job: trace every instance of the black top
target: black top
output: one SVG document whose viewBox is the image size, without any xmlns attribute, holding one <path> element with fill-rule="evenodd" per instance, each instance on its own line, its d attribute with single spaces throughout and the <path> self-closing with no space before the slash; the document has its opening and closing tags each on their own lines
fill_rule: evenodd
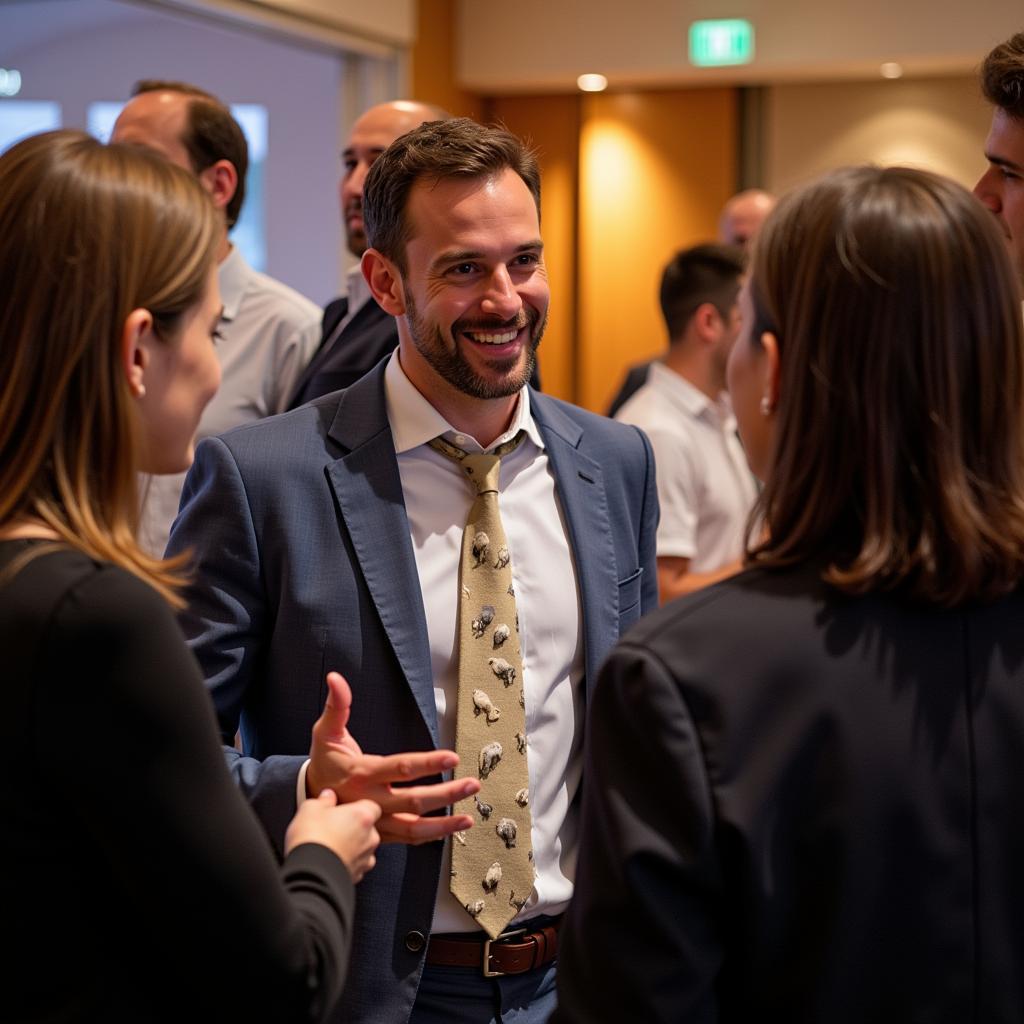
<svg viewBox="0 0 1024 1024">
<path fill-rule="evenodd" d="M 6 709 L 0 720 L 0 910 L 5 946 L 0 1015 L 5 1021 L 197 1021 L 229 1016 L 246 1022 L 319 1020 L 333 1007 L 344 981 L 355 893 L 343 862 L 324 846 L 299 846 L 278 870 L 268 842 L 225 767 L 208 695 L 169 607 L 150 587 L 124 571 L 63 548 L 38 555 L 12 576 L 12 564 L 40 541 L 0 541 L 0 672 Z"/>
<path fill-rule="evenodd" d="M 1024 1021 L 1024 593 L 1018 592 L 988 606 L 943 610 L 911 604 L 892 596 L 842 597 L 806 568 L 775 572 L 752 570 L 656 611 L 627 635 L 606 664 L 597 686 L 590 723 L 577 889 L 561 939 L 557 1022 L 766 1022 L 1010 1024 Z"/>
</svg>

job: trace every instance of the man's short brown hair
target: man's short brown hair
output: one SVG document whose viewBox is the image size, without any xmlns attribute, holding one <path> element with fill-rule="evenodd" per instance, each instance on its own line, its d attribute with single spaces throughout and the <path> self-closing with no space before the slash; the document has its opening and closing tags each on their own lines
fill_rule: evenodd
<svg viewBox="0 0 1024 1024">
<path fill-rule="evenodd" d="M 1020 32 L 994 48 L 984 60 L 981 71 L 981 82 L 985 97 L 995 106 L 1003 110 L 1012 118 L 1024 121 L 1024 32 Z"/>
<path fill-rule="evenodd" d="M 234 166 L 237 174 L 237 184 L 234 194 L 224 210 L 229 230 L 237 223 L 244 200 L 248 161 L 248 149 L 244 134 L 227 106 L 212 94 L 192 84 L 176 81 L 147 79 L 137 82 L 133 90 L 133 96 L 151 92 L 172 92 L 181 94 L 189 98 L 185 133 L 181 141 L 189 156 L 193 172 L 197 175 L 221 159 L 226 160 Z"/>
<path fill-rule="evenodd" d="M 534 153 L 517 137 L 503 128 L 481 125 L 467 118 L 454 118 L 449 120 L 425 122 L 395 140 L 372 165 L 366 179 L 363 197 L 363 217 L 368 244 L 405 271 L 405 246 L 411 233 L 404 214 L 411 189 L 420 179 L 435 183 L 448 179 L 492 177 L 507 169 L 515 171 L 529 188 L 540 216 L 540 173 Z"/>
</svg>

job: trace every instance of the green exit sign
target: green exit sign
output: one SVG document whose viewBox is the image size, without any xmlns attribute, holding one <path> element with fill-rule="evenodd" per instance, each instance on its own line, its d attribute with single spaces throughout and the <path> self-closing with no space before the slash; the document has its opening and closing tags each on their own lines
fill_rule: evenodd
<svg viewBox="0 0 1024 1024">
<path fill-rule="evenodd" d="M 689 28 L 689 50 L 690 62 L 696 66 L 725 66 L 747 64 L 753 59 L 754 45 L 754 32 L 752 23 L 743 19 L 694 21 Z"/>
</svg>

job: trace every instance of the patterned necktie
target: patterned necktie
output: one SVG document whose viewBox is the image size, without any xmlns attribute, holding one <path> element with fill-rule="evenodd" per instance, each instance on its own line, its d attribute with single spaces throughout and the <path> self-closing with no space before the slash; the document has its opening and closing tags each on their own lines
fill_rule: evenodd
<svg viewBox="0 0 1024 1024">
<path fill-rule="evenodd" d="M 501 457 L 516 448 L 526 435 L 522 431 L 512 440 L 497 447 L 492 454 L 469 454 L 437 437 L 430 446 L 458 463 L 477 491 L 464 532 L 460 568 L 458 701 L 456 719 L 456 750 L 461 761 L 455 775 L 479 777 L 483 788 L 473 799 L 477 825 L 466 833 L 457 833 L 452 844 L 451 891 L 470 916 L 495 939 L 522 908 L 533 890 L 534 871 L 529 804 L 524 686 L 518 624 L 508 546 L 499 511 L 498 490 Z"/>
</svg>

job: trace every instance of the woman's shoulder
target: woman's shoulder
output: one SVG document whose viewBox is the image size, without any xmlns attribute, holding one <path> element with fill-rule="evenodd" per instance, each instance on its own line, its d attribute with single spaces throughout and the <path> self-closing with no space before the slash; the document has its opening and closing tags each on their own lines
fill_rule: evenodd
<svg viewBox="0 0 1024 1024">
<path fill-rule="evenodd" d="M 171 617 L 170 609 L 153 588 L 121 567 L 95 559 L 78 550 L 56 542 L 0 542 L 0 607 L 9 623 L 28 617 L 51 619 L 58 616 L 66 624 L 78 623 L 89 629 L 100 627 L 129 629 L 141 619 L 151 623 L 154 615 Z"/>
</svg>

